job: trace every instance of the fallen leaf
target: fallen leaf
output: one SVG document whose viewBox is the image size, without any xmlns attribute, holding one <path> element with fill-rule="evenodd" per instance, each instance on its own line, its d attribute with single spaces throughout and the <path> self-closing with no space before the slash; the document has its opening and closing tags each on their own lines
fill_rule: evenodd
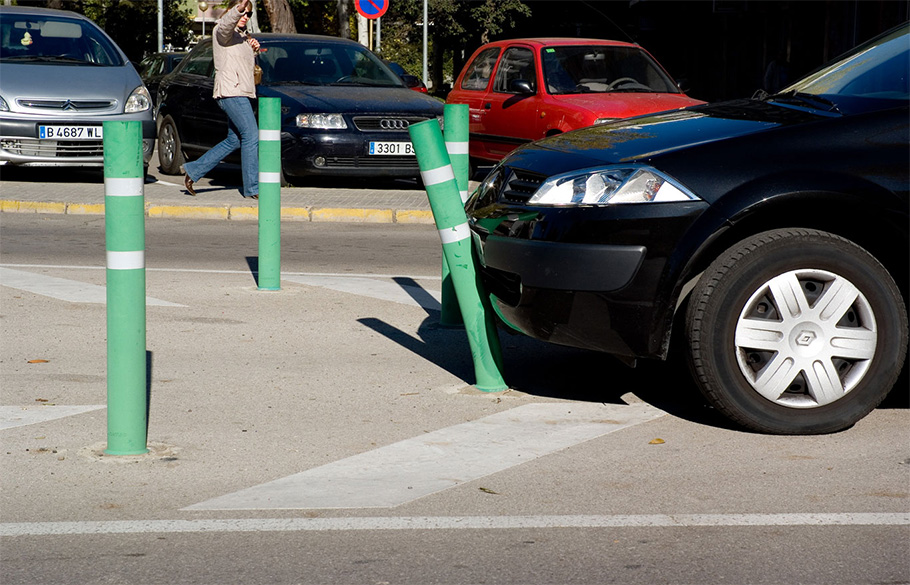
<svg viewBox="0 0 910 585">
<path fill-rule="evenodd" d="M 485 493 L 496 495 L 500 495 L 496 492 L 488 488 L 482 487 L 480 487 L 479 490 Z"/>
<path fill-rule="evenodd" d="M 48 402 L 48 399 L 38 398 L 34 400 L 37 402 Z"/>
<path fill-rule="evenodd" d="M 663 439 L 659 438 L 655 438 L 648 443 L 651 444 L 664 444 L 665 442 Z"/>
<path fill-rule="evenodd" d="M 29 360 L 26 362 L 30 364 L 45 363 L 49 363 L 49 360 L 41 359 L 35 359 L 31 360 Z"/>
</svg>

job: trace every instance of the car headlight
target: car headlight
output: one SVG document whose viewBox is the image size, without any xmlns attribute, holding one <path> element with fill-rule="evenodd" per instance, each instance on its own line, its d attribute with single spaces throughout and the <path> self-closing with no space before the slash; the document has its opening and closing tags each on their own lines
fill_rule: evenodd
<svg viewBox="0 0 910 585">
<path fill-rule="evenodd" d="M 0 111 L 6 111 L 6 112 L 10 111 L 7 103 L 4 98 L 3 99 L 1 95 L 0 98 Z"/>
<path fill-rule="evenodd" d="M 126 113 L 136 113 L 152 109 L 153 104 L 150 94 L 144 85 L 136 88 L 127 99 L 124 111 Z"/>
<path fill-rule="evenodd" d="M 296 115 L 296 125 L 301 128 L 318 129 L 346 129 L 347 126 L 342 115 L 335 113 L 330 114 L 324 113 L 306 113 Z"/>
<path fill-rule="evenodd" d="M 650 167 L 640 166 L 625 166 L 582 170 L 550 177 L 543 183 L 529 200 L 527 204 L 536 205 L 568 206 L 577 205 L 607 205 L 629 203 L 670 202 L 699 200 L 699 198 L 664 174 Z"/>
</svg>

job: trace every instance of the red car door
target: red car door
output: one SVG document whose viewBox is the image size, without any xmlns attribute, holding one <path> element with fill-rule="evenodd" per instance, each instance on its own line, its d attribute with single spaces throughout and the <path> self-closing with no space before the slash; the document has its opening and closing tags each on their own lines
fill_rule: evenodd
<svg viewBox="0 0 910 585">
<path fill-rule="evenodd" d="M 500 58 L 490 87 L 482 102 L 483 114 L 478 132 L 483 135 L 488 155 L 495 159 L 501 158 L 525 142 L 540 138 L 540 124 L 539 115 L 541 99 L 538 95 L 539 88 L 535 53 L 531 47 L 523 45 L 512 45 L 505 50 Z"/>
<path fill-rule="evenodd" d="M 462 104 L 467 104 L 469 108 L 470 156 L 483 157 L 487 150 L 487 146 L 482 132 L 486 111 L 483 107 L 493 75 L 493 72 L 501 51 L 501 47 L 493 46 L 482 50 L 469 62 L 460 76 L 454 88 L 447 97 L 447 103 Z"/>
</svg>

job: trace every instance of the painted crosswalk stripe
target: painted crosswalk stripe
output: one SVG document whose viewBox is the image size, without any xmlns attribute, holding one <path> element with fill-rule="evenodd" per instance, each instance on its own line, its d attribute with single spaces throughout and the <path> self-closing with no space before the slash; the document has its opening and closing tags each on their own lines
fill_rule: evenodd
<svg viewBox="0 0 910 585">
<path fill-rule="evenodd" d="M 0 430 L 35 424 L 105 408 L 105 405 L 46 405 L 42 406 L 0 406 Z"/>
<path fill-rule="evenodd" d="M 155 520 L 0 523 L 0 537 L 121 534 L 230 533 L 253 532 L 323 532 L 336 531 L 467 530 L 641 528 L 709 528 L 736 527 L 781 527 L 910 526 L 910 512 L 892 513 L 793 513 L 771 514 L 703 514 L 495 516 L 388 517 L 288 518 L 253 519 Z"/>
<path fill-rule="evenodd" d="M 323 275 L 295 275 L 283 273 L 282 280 L 310 286 L 314 286 L 403 304 L 420 306 L 426 309 L 439 311 L 440 307 L 440 297 L 438 291 L 430 291 L 418 286 L 411 286 L 363 277 Z"/>
<path fill-rule="evenodd" d="M 0 267 L 0 285 L 69 302 L 106 304 L 106 287 L 67 279 Z M 146 301 L 148 305 L 159 306 L 182 307 L 183 305 L 148 297 Z"/>
<path fill-rule="evenodd" d="M 660 417 L 665 413 L 647 404 L 613 405 L 582 403 L 537 403 L 522 406 L 476 420 L 435 431 L 290 476 L 189 506 L 187 510 L 349 508 L 392 507 L 489 475 L 624 428 Z"/>
</svg>

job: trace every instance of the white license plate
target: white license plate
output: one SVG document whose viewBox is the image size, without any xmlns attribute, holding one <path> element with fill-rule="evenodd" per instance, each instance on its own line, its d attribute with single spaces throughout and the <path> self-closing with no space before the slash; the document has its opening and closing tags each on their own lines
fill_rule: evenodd
<svg viewBox="0 0 910 585">
<path fill-rule="evenodd" d="M 412 142 L 387 142 L 371 141 L 369 147 L 369 155 L 415 155 Z"/>
<path fill-rule="evenodd" d="M 59 125 L 61 126 L 39 126 L 39 139 L 58 140 L 99 140 L 103 139 L 102 126 L 97 126 Z"/>
</svg>

